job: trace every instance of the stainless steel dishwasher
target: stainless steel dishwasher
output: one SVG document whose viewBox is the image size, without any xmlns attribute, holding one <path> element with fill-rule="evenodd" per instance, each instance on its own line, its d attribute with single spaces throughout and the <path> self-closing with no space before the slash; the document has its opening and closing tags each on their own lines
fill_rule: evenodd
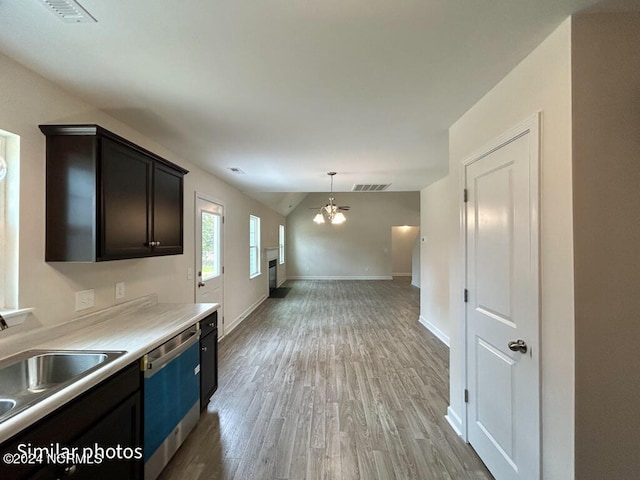
<svg viewBox="0 0 640 480">
<path fill-rule="evenodd" d="M 199 325 L 196 324 L 149 353 L 142 358 L 142 369 L 144 373 L 144 480 L 155 480 L 197 423 L 199 418 L 200 364 L 200 350 L 199 346 L 200 332 Z"/>
</svg>

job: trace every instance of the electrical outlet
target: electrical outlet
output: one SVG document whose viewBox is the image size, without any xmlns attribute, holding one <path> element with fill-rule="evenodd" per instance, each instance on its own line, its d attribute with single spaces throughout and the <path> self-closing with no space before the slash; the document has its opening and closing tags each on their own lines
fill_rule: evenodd
<svg viewBox="0 0 640 480">
<path fill-rule="evenodd" d="M 93 289 L 81 291 L 76 292 L 76 301 L 75 310 L 78 311 L 90 308 L 94 306 L 95 298 L 95 293 Z"/>
<path fill-rule="evenodd" d="M 115 285 L 115 299 L 121 299 L 125 297 L 125 283 L 123 282 L 117 282 Z"/>
</svg>

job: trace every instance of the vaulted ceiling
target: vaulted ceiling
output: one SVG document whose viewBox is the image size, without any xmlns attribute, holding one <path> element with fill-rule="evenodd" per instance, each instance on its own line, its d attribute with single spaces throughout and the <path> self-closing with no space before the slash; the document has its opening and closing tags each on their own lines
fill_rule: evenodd
<svg viewBox="0 0 640 480">
<path fill-rule="evenodd" d="M 284 211 L 306 192 L 329 190 L 328 170 L 338 171 L 333 189 L 346 192 L 356 183 L 390 183 L 390 191 L 417 191 L 447 173 L 447 128 L 519 62 L 570 14 L 594 7 L 596 0 L 324 0 L 79 0 L 83 7 L 96 19 L 96 23 L 64 23 L 44 7 L 42 0 L 0 0 L 0 51 L 60 85 L 185 158 L 200 165 L 228 183 Z M 605 7 L 627 8 L 636 1 L 607 1 Z"/>
</svg>

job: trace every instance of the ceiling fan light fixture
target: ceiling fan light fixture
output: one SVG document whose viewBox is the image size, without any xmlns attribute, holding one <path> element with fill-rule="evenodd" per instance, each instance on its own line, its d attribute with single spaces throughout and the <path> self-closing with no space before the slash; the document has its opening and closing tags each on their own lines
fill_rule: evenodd
<svg viewBox="0 0 640 480">
<path fill-rule="evenodd" d="M 331 195 L 329 198 L 329 203 L 321 207 L 319 212 L 315 216 L 313 220 L 316 224 L 322 224 L 328 221 L 332 224 L 343 224 L 346 220 L 345 215 L 339 209 L 348 210 L 349 206 L 339 206 L 334 204 L 333 189 L 333 177 L 337 172 L 329 172 L 327 173 L 331 178 Z"/>
<path fill-rule="evenodd" d="M 341 224 L 345 222 L 346 221 L 346 217 L 345 216 L 342 212 L 337 212 L 334 217 L 331 221 L 332 224 Z"/>
</svg>

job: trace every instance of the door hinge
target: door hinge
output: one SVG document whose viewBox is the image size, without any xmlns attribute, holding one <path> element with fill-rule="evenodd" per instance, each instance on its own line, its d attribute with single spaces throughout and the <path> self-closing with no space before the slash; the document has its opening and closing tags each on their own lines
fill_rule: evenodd
<svg viewBox="0 0 640 480">
<path fill-rule="evenodd" d="M 463 199 L 464 203 L 467 203 L 468 201 L 468 191 L 469 190 L 465 189 L 463 191 Z"/>
<path fill-rule="evenodd" d="M 469 402 L 469 393 L 468 389 L 465 389 L 464 392 L 464 402 L 467 403 Z"/>
<path fill-rule="evenodd" d="M 226 273 L 225 272 L 225 268 L 226 267 L 222 266 L 222 274 Z"/>
<path fill-rule="evenodd" d="M 224 225 L 225 221 L 225 216 L 222 216 L 222 222 Z"/>
<path fill-rule="evenodd" d="M 468 290 L 466 289 L 464 289 L 464 302 L 467 303 L 468 301 Z"/>
</svg>

